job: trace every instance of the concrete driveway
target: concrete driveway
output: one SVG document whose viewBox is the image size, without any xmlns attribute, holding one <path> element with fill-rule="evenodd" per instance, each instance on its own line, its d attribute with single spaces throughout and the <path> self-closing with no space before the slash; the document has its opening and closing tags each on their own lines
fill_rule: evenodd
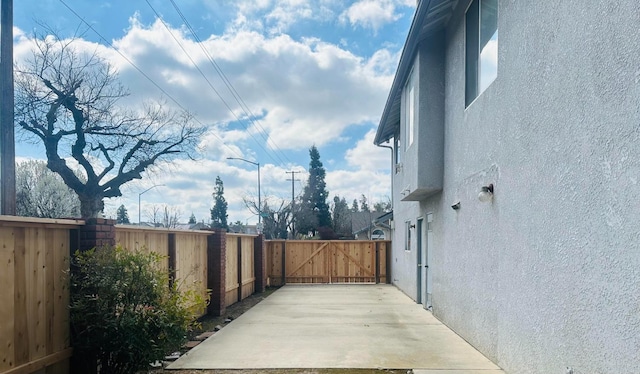
<svg viewBox="0 0 640 374">
<path fill-rule="evenodd" d="M 168 369 L 262 369 L 285 368 L 357 368 L 416 369 L 414 373 L 431 374 L 494 374 L 503 373 L 498 367 L 396 288 L 390 285 L 287 285 L 277 291 L 170 365 Z"/>
</svg>

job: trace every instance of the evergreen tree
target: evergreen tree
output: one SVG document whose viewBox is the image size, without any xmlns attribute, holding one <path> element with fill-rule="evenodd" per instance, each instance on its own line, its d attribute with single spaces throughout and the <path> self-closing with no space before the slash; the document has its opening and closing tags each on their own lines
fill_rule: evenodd
<svg viewBox="0 0 640 374">
<path fill-rule="evenodd" d="M 327 203 L 328 192 L 326 188 L 325 178 L 326 172 L 320 159 L 320 155 L 316 147 L 312 146 L 309 151 L 310 156 L 309 173 L 307 184 L 304 189 L 300 206 L 300 216 L 296 217 L 298 224 L 298 231 L 302 233 L 311 232 L 315 235 L 319 228 L 331 228 L 331 216 L 329 210 L 329 206 Z"/>
<path fill-rule="evenodd" d="M 350 209 L 347 202 L 345 198 L 341 198 L 338 196 L 334 196 L 333 203 L 333 213 L 332 211 L 333 228 L 334 232 L 341 238 L 349 237 L 351 234 L 351 214 Z"/>
<path fill-rule="evenodd" d="M 392 205 L 389 197 L 387 197 L 385 201 L 380 201 L 374 204 L 374 211 L 377 212 L 390 212 L 392 209 Z"/>
<path fill-rule="evenodd" d="M 125 206 L 123 204 L 117 209 L 116 216 L 116 223 L 119 224 L 129 224 L 130 222 L 128 215 L 128 212 Z"/>
<path fill-rule="evenodd" d="M 227 203 L 224 197 L 224 187 L 221 179 L 218 175 L 216 178 L 214 191 L 213 195 L 214 201 L 214 205 L 211 211 L 211 224 L 213 228 L 217 228 L 228 229 L 227 218 L 228 218 L 227 209 Z"/>
<path fill-rule="evenodd" d="M 358 202 L 357 199 L 354 199 L 352 203 L 351 210 L 353 212 L 358 212 L 359 210 Z"/>
<path fill-rule="evenodd" d="M 370 212 L 369 206 L 368 205 L 366 196 L 363 194 L 362 193 L 360 200 L 360 211 L 365 212 Z"/>
<path fill-rule="evenodd" d="M 195 224 L 197 223 L 195 215 L 192 213 L 189 219 L 188 224 Z"/>
</svg>

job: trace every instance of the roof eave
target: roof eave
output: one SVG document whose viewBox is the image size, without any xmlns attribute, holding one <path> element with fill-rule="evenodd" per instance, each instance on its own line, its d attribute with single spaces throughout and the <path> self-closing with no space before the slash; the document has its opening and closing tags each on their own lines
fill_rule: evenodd
<svg viewBox="0 0 640 374">
<path fill-rule="evenodd" d="M 374 140 L 374 145 L 379 145 L 387 141 L 394 136 L 396 132 L 396 128 L 399 124 L 399 116 L 401 95 L 404 84 L 413 65 L 414 57 L 417 51 L 419 43 L 426 35 L 435 30 L 442 28 L 447 22 L 457 1 L 458 0 L 447 0 L 443 1 L 431 0 L 422 0 L 418 4 L 398 65 L 391 88 L 390 92 L 385 105 Z"/>
</svg>

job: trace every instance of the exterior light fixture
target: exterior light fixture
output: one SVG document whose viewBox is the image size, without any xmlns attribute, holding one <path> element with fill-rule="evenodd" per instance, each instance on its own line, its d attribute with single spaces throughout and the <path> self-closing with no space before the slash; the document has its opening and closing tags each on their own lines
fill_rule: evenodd
<svg viewBox="0 0 640 374">
<path fill-rule="evenodd" d="M 494 186 L 493 184 L 489 184 L 489 185 L 481 187 L 481 189 L 478 195 L 478 197 L 479 201 L 484 202 L 488 202 L 492 200 L 494 192 Z"/>
<path fill-rule="evenodd" d="M 457 201 L 455 202 L 451 205 L 451 208 L 454 210 L 459 210 L 461 206 L 461 205 L 460 201 Z"/>
</svg>

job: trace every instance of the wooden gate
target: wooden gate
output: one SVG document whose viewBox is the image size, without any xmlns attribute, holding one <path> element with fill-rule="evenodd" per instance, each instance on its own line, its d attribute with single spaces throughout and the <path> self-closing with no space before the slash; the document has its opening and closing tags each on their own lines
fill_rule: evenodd
<svg viewBox="0 0 640 374">
<path fill-rule="evenodd" d="M 387 257 L 390 247 L 390 241 L 267 241 L 267 247 L 269 285 L 282 285 L 287 283 L 388 283 Z"/>
</svg>

